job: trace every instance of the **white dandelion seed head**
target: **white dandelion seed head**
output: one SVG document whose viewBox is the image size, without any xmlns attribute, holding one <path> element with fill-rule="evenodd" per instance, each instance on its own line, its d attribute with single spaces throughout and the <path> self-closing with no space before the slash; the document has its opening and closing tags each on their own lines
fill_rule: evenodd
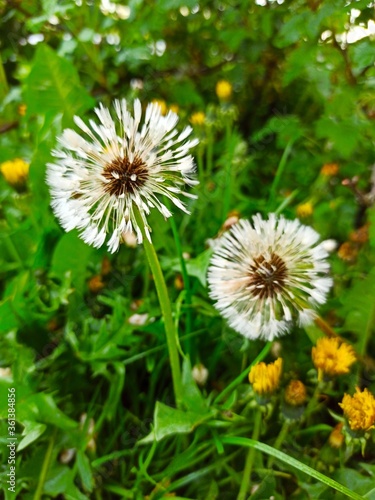
<svg viewBox="0 0 375 500">
<path fill-rule="evenodd" d="M 216 242 L 208 271 L 209 296 L 216 301 L 215 306 L 228 321 L 229 325 L 239 333 L 250 339 L 272 340 L 288 332 L 295 320 L 300 326 L 308 325 L 316 317 L 315 308 L 325 300 L 333 281 L 327 276 L 329 266 L 326 260 L 328 254 L 321 244 L 317 244 L 320 235 L 311 228 L 303 225 L 297 220 L 291 221 L 271 213 L 266 221 L 259 214 L 253 217 L 253 224 L 246 220 L 241 220 L 236 224 Z"/>
<path fill-rule="evenodd" d="M 173 214 L 158 198 L 163 195 L 184 212 L 189 213 L 185 204 L 179 197 L 196 198 L 184 190 L 184 185 L 193 186 L 198 182 L 194 179 L 195 165 L 189 150 L 198 144 L 198 140 L 187 140 L 192 130 L 189 126 L 179 133 L 176 128 L 178 116 L 170 111 L 166 116 L 162 115 L 160 107 L 157 103 L 148 104 L 142 121 L 142 107 L 139 99 L 135 100 L 131 110 L 125 99 L 114 101 L 114 115 L 101 104 L 95 110 L 97 121 L 91 120 L 86 124 L 78 115 L 73 118 L 81 133 L 66 128 L 58 139 L 58 146 L 52 153 L 55 158 L 54 163 L 48 164 L 46 180 L 51 192 L 53 210 L 66 232 L 76 228 L 85 242 L 98 248 L 106 242 L 110 253 L 118 249 L 124 233 L 135 232 L 138 243 L 142 243 L 142 234 L 135 218 L 134 207 L 138 208 L 145 230 L 146 237 L 150 240 L 150 231 L 146 218 L 152 208 L 158 209 L 166 219 Z"/>
</svg>

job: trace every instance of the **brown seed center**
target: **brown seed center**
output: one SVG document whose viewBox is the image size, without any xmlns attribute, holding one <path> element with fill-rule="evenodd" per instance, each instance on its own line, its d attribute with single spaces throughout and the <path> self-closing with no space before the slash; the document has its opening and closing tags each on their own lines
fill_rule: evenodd
<svg viewBox="0 0 375 500">
<path fill-rule="evenodd" d="M 105 191 L 111 195 L 119 196 L 125 194 L 133 194 L 145 184 L 149 176 L 147 165 L 138 157 L 136 156 L 131 163 L 127 157 L 119 157 L 113 160 L 110 164 L 106 165 L 102 173 L 103 177 L 108 181 L 104 185 Z"/>
<path fill-rule="evenodd" d="M 253 287 L 251 291 L 253 296 L 261 298 L 271 298 L 282 291 L 285 285 L 285 281 L 287 277 L 287 268 L 285 263 L 277 254 L 272 254 L 269 260 L 266 260 L 262 255 L 254 259 L 254 264 L 250 266 L 249 277 L 249 286 Z"/>
</svg>

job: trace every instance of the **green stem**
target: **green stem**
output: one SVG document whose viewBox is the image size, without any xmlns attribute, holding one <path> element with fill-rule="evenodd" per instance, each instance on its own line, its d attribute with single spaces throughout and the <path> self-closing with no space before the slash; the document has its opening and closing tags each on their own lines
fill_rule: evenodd
<svg viewBox="0 0 375 500">
<path fill-rule="evenodd" d="M 232 168 L 233 158 L 233 153 L 230 142 L 231 134 L 231 122 L 228 121 L 226 125 L 225 144 L 225 149 L 228 153 L 228 157 L 226 161 L 225 174 L 224 198 L 223 205 L 223 211 L 222 215 L 223 221 L 225 221 L 229 212 L 232 192 L 233 176 Z"/>
<path fill-rule="evenodd" d="M 316 386 L 313 394 L 307 406 L 305 413 L 306 418 L 309 419 L 309 417 L 318 405 L 318 400 L 321 393 L 325 386 L 326 385 L 324 381 L 319 380 Z"/>
<path fill-rule="evenodd" d="M 179 235 L 174 218 L 170 216 L 169 220 L 171 225 L 172 231 L 174 238 L 176 247 L 180 262 L 183 281 L 186 294 L 185 297 L 185 302 L 187 307 L 186 316 L 186 326 L 185 333 L 187 334 L 192 331 L 192 325 L 191 294 L 190 281 L 185 261 L 183 254 L 181 242 Z"/>
<path fill-rule="evenodd" d="M 143 239 L 143 243 L 147 258 L 153 275 L 157 293 L 164 321 L 165 330 L 169 354 L 169 358 L 172 374 L 174 392 L 177 406 L 180 407 L 183 400 L 183 391 L 181 375 L 180 361 L 178 351 L 178 336 L 173 319 L 171 304 L 166 285 L 159 261 L 153 245 L 148 239 L 146 235 L 143 221 L 138 208 L 134 205 L 134 213 L 136 221 L 142 233 Z"/>
<path fill-rule="evenodd" d="M 372 308 L 365 330 L 364 335 L 361 336 L 357 345 L 357 351 L 360 356 L 365 356 L 366 352 L 367 345 L 371 339 L 372 335 L 373 326 L 375 322 L 375 305 L 373 305 Z"/>
<path fill-rule="evenodd" d="M 43 489 L 46 478 L 50 464 L 54 445 L 57 433 L 57 429 L 55 429 L 50 439 L 48 447 L 44 459 L 41 472 L 39 478 L 37 488 L 33 500 L 40 500 L 42 497 Z"/>
<path fill-rule="evenodd" d="M 25 265 L 22 259 L 19 254 L 17 249 L 12 240 L 12 239 L 11 235 L 6 234 L 4 238 L 5 243 L 8 251 L 11 256 L 13 257 L 14 261 L 18 263 L 19 264 L 21 268 L 25 268 Z"/>
<path fill-rule="evenodd" d="M 268 342 L 259 354 L 246 369 L 242 371 L 240 375 L 229 384 L 214 400 L 214 404 L 218 404 L 226 395 L 231 393 L 243 380 L 248 375 L 250 370 L 252 366 L 258 363 L 264 359 L 267 355 L 271 348 L 273 342 Z"/>
<path fill-rule="evenodd" d="M 0 56 L 0 99 L 3 100 L 8 93 L 9 91 L 9 86 L 7 80 L 6 75 L 1 57 L 1 54 Z"/>
<path fill-rule="evenodd" d="M 208 125 L 207 130 L 207 138 L 206 159 L 206 180 L 210 180 L 212 172 L 213 162 L 213 140 L 212 125 Z"/>
<path fill-rule="evenodd" d="M 271 210 L 273 209 L 274 201 L 275 201 L 276 193 L 278 187 L 286 165 L 288 157 L 290 153 L 294 141 L 292 139 L 287 145 L 283 153 L 278 166 L 272 185 L 270 189 L 270 194 L 268 204 Z"/>
<path fill-rule="evenodd" d="M 237 500 L 245 500 L 249 493 L 249 489 L 251 478 L 251 474 L 253 466 L 256 450 L 255 448 L 249 448 L 247 456 L 242 480 L 240 490 L 238 495 Z M 258 441 L 260 435 L 260 431 L 262 419 L 262 413 L 259 407 L 255 416 L 254 428 L 253 429 L 252 438 L 254 441 Z"/>
<path fill-rule="evenodd" d="M 198 177 L 201 188 L 203 187 L 204 183 L 204 178 L 203 153 L 204 151 L 202 145 L 200 144 L 197 149 L 197 165 Z"/>
<path fill-rule="evenodd" d="M 332 327 L 319 316 L 317 317 L 316 317 L 314 321 L 318 328 L 329 337 L 337 337 L 337 333 L 332 329 Z"/>
<path fill-rule="evenodd" d="M 279 450 L 280 450 L 281 446 L 285 439 L 289 430 L 290 425 L 290 421 L 284 421 L 284 422 L 281 429 L 279 434 L 274 444 L 274 449 Z M 267 466 L 268 469 L 270 469 L 274 463 L 275 457 L 270 455 L 268 459 Z"/>
</svg>

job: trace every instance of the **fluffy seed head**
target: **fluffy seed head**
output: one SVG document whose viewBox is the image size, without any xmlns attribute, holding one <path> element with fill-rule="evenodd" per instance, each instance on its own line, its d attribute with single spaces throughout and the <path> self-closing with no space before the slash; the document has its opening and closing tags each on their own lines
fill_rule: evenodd
<svg viewBox="0 0 375 500">
<path fill-rule="evenodd" d="M 290 221 L 272 214 L 264 221 L 259 214 L 253 217 L 253 224 L 246 220 L 241 220 L 217 241 L 208 272 L 208 280 L 211 298 L 216 301 L 215 306 L 228 321 L 230 326 L 243 335 L 251 339 L 259 338 L 271 340 L 289 331 L 295 319 L 301 325 L 309 324 L 315 317 L 314 308 L 318 305 L 324 303 L 332 281 L 327 275 L 329 268 L 326 258 L 328 254 L 321 245 L 316 245 L 319 235 L 312 228 L 302 225 L 298 220 Z"/>
<path fill-rule="evenodd" d="M 67 128 L 58 139 L 59 145 L 53 152 L 56 161 L 48 165 L 47 180 L 51 193 L 53 210 L 66 231 L 77 228 L 86 243 L 100 248 L 106 240 L 110 252 L 116 251 L 125 234 L 135 231 L 139 244 L 142 240 L 142 234 L 135 216 L 135 207 L 139 212 L 146 235 L 150 240 L 150 231 L 146 218 L 152 208 L 157 208 L 165 218 L 172 216 L 170 211 L 160 200 L 161 195 L 167 198 L 176 206 L 189 214 L 186 205 L 180 200 L 179 195 L 191 198 L 196 197 L 184 191 L 184 184 L 192 186 L 198 183 L 192 178 L 195 168 L 189 150 L 197 144 L 198 140 L 187 140 L 192 130 L 189 126 L 179 134 L 176 128 L 178 116 L 170 110 L 163 117 L 163 111 L 158 102 L 148 104 L 142 120 L 142 108 L 139 100 L 134 101 L 133 109 L 129 110 L 126 99 L 114 101 L 115 117 L 101 104 L 95 111 L 99 121 L 90 120 L 88 125 L 76 116 L 75 123 L 82 130 L 80 134 Z"/>
</svg>

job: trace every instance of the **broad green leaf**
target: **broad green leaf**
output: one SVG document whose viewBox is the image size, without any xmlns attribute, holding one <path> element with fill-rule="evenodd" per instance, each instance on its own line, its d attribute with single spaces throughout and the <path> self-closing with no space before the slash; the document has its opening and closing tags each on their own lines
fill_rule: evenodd
<svg viewBox="0 0 375 500">
<path fill-rule="evenodd" d="M 369 477 L 358 471 L 347 467 L 343 467 L 336 470 L 333 476 L 337 481 L 349 488 L 353 491 L 357 492 L 363 495 L 370 491 L 374 488 L 374 477 Z M 375 499 L 375 495 L 374 493 L 370 496 L 366 496 L 366 498 L 373 500 Z"/>
<path fill-rule="evenodd" d="M 63 113 L 64 117 L 64 122 L 69 124 L 75 114 L 82 114 L 94 105 L 94 101 L 80 83 L 78 74 L 71 62 L 59 56 L 46 44 L 43 43 L 38 45 L 33 61 L 31 71 L 26 80 L 25 99 L 27 106 L 27 112 L 29 115 L 52 112 L 55 114 Z"/>
<path fill-rule="evenodd" d="M 183 402 L 185 407 L 189 410 L 195 412 L 205 414 L 208 410 L 208 405 L 193 378 L 192 373 L 192 368 L 189 360 L 186 357 L 184 360 L 182 374 L 182 381 L 184 394 L 184 398 Z"/>
<path fill-rule="evenodd" d="M 3 333 L 10 331 L 18 326 L 18 321 L 16 315 L 12 306 L 12 297 L 8 297 L 0 303 L 0 315 L 1 319 L 0 326 L 0 332 Z"/>
<path fill-rule="evenodd" d="M 44 493 L 51 495 L 54 497 L 60 494 L 64 493 L 68 485 L 73 483 L 74 477 L 74 471 L 67 466 L 63 465 L 58 465 L 50 470 L 48 474 L 47 479 L 44 485 Z"/>
<path fill-rule="evenodd" d="M 316 134 L 318 138 L 325 138 L 332 142 L 336 150 L 340 152 L 345 158 L 349 158 L 353 153 L 357 147 L 361 136 L 360 123 L 355 123 L 354 119 L 350 118 L 343 120 L 339 120 L 334 117 L 328 117 L 324 116 L 316 122 Z"/>
<path fill-rule="evenodd" d="M 157 402 L 155 407 L 154 418 L 154 429 L 150 434 L 139 442 L 143 444 L 149 443 L 155 440 L 160 441 L 164 438 L 171 435 L 189 433 L 195 428 L 209 419 L 214 415 L 214 411 L 207 412 L 203 414 L 190 411 L 184 411 L 170 407 L 160 402 Z"/>
<path fill-rule="evenodd" d="M 111 364 L 114 369 L 114 373 L 107 371 L 106 376 L 110 383 L 109 395 L 102 412 L 101 419 L 105 418 L 109 420 L 113 419 L 118 408 L 118 406 L 125 381 L 125 366 L 120 362 L 115 362 Z"/>
<path fill-rule="evenodd" d="M 25 448 L 30 444 L 38 439 L 45 431 L 47 427 L 45 424 L 39 424 L 33 421 L 24 421 L 23 424 L 25 427 L 22 433 L 23 436 L 25 436 L 20 442 L 17 448 L 18 452 Z"/>
<path fill-rule="evenodd" d="M 352 60 L 357 70 L 362 70 L 369 66 L 373 66 L 375 62 L 375 53 L 373 43 L 365 39 L 358 42 L 354 45 L 352 47 L 349 45 L 351 49 L 352 55 Z"/>
<path fill-rule="evenodd" d="M 206 279 L 208 266 L 212 255 L 212 250 L 208 249 L 196 257 L 192 259 L 187 260 L 186 263 L 187 272 L 189 276 L 196 277 L 205 288 L 207 281 Z M 177 258 L 172 259 L 168 257 L 161 258 L 162 267 L 165 269 L 169 269 L 181 272 L 181 267 L 180 260 Z"/>
<path fill-rule="evenodd" d="M 369 230 L 369 239 L 371 247 L 375 248 L 375 208 L 373 205 L 372 207 L 368 209 L 368 218 L 370 223 Z"/>
<path fill-rule="evenodd" d="M 86 490 L 91 492 L 94 486 L 92 473 L 89 460 L 88 458 L 82 450 L 78 450 L 76 460 L 78 472 L 81 478 L 83 486 Z"/>
<path fill-rule="evenodd" d="M 72 284 L 79 293 L 82 294 L 84 288 L 86 276 L 86 269 L 90 260 L 90 256 L 93 252 L 93 248 L 83 242 L 78 236 L 76 231 L 64 234 L 55 248 L 52 260 L 51 269 L 51 273 L 64 281 L 65 273 L 71 273 Z"/>
<path fill-rule="evenodd" d="M 372 268 L 366 277 L 355 280 L 351 288 L 343 294 L 341 301 L 344 307 L 340 310 L 340 314 L 345 318 L 345 329 L 356 332 L 359 339 L 358 344 L 366 343 L 366 340 L 374 329 L 375 315 L 375 305 L 374 301 L 375 293 L 375 268 Z"/>
<path fill-rule="evenodd" d="M 60 429 L 69 430 L 76 428 L 78 424 L 63 413 L 57 406 L 51 395 L 43 393 L 37 393 L 22 400 L 18 399 L 17 418 L 20 422 L 29 421 L 33 416 L 35 421 L 54 425 Z"/>
</svg>

